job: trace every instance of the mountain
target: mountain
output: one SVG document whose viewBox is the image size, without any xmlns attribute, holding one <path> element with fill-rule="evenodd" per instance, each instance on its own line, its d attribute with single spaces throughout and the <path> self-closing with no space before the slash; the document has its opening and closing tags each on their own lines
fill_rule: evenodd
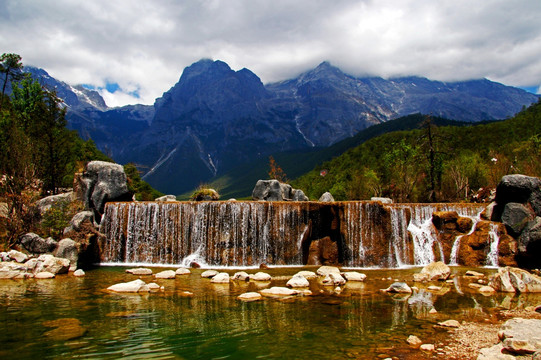
<svg viewBox="0 0 541 360">
<path fill-rule="evenodd" d="M 234 71 L 225 62 L 203 59 L 186 68 L 177 83 L 151 106 L 135 105 L 117 108 L 107 108 L 94 92 L 59 82 L 56 87 L 65 91 L 65 101 L 69 109 L 68 120 L 71 127 L 78 130 L 82 136 L 93 138 L 98 147 L 120 163 L 135 162 L 144 173 L 144 179 L 162 192 L 177 194 L 184 192 L 242 165 L 258 160 L 267 159 L 270 154 L 292 151 L 305 152 L 329 146 L 354 135 L 370 126 L 413 113 L 422 113 L 470 122 L 501 119 L 512 116 L 523 107 L 537 101 L 538 97 L 525 91 L 486 80 L 446 83 L 418 77 L 407 77 L 388 80 L 376 77 L 358 78 L 344 73 L 327 62 L 290 80 L 264 85 L 254 73 L 247 69 Z M 78 101 L 71 99 L 73 93 Z"/>
</svg>

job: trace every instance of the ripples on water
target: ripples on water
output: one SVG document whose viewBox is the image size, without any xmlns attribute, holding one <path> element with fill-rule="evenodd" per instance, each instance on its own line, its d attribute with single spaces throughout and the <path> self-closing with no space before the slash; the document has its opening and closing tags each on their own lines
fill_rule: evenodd
<svg viewBox="0 0 541 360">
<path fill-rule="evenodd" d="M 423 353 L 407 347 L 406 338 L 413 333 L 428 343 L 441 342 L 443 334 L 435 332 L 433 324 L 446 319 L 468 320 L 489 318 L 492 309 L 502 306 L 524 306 L 541 301 L 539 296 L 509 298 L 504 295 L 485 297 L 476 293 L 460 280 L 436 292 L 427 291 L 424 284 L 413 296 L 392 296 L 378 291 L 397 279 L 411 282 L 412 273 L 419 269 L 362 271 L 369 275 L 365 283 L 348 283 L 340 294 L 311 280 L 313 296 L 280 300 L 270 299 L 249 303 L 240 302 L 235 297 L 242 293 L 270 286 L 285 286 L 286 278 L 297 272 L 294 268 L 268 269 L 270 274 L 281 279 L 270 283 L 232 282 L 228 285 L 214 284 L 198 275 L 204 270 L 193 270 L 191 275 L 178 277 L 174 280 L 157 280 L 166 288 L 164 292 L 139 295 L 110 293 L 104 290 L 112 284 L 134 280 L 136 276 L 125 273 L 123 267 L 103 267 L 89 272 L 83 279 L 64 274 L 52 280 L 0 280 L 0 344 L 0 358 L 33 359 L 37 358 L 128 359 L 313 359 L 372 358 L 385 354 L 403 359 L 422 359 Z M 194 297 L 186 297 L 182 291 L 193 291 Z M 428 313 L 433 306 L 439 311 L 436 315 Z M 141 277 L 146 282 L 154 281 L 152 277 Z M 452 268 L 462 274 L 466 269 Z M 236 270 L 227 270 L 232 275 Z"/>
</svg>

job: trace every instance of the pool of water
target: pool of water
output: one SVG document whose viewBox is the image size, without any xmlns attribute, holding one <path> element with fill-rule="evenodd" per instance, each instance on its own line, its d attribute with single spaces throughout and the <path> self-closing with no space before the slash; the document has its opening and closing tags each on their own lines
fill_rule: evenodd
<svg viewBox="0 0 541 360">
<path fill-rule="evenodd" d="M 264 270 L 275 277 L 271 283 L 233 282 L 227 285 L 215 284 L 200 277 L 202 269 L 192 269 L 192 275 L 178 276 L 173 280 L 154 280 L 152 276 L 141 278 L 148 283 L 154 281 L 165 287 L 164 291 L 145 294 L 117 294 L 106 291 L 107 286 L 133 280 L 138 276 L 127 274 L 124 267 L 103 267 L 86 272 L 86 277 L 78 278 L 71 275 L 61 275 L 49 280 L 0 280 L 0 358 L 156 359 L 370 359 L 388 356 L 403 359 L 429 359 L 436 355 L 409 348 L 406 342 L 408 335 L 416 335 L 426 343 L 442 344 L 448 336 L 433 325 L 446 319 L 490 321 L 495 309 L 538 304 L 541 297 L 503 294 L 483 296 L 468 286 L 468 281 L 461 276 L 467 269 L 454 266 L 454 283 L 436 284 L 444 287 L 438 291 L 429 291 L 426 284 L 416 284 L 420 288 L 410 296 L 393 296 L 379 291 L 397 280 L 406 281 L 413 286 L 412 275 L 420 269 L 386 270 L 360 270 L 369 276 L 364 283 L 348 283 L 340 293 L 311 281 L 313 295 L 279 300 L 268 298 L 247 304 L 236 299 L 239 294 L 272 286 L 285 286 L 286 279 L 301 269 L 289 267 Z M 495 270 L 475 269 L 489 274 Z M 193 292 L 193 296 L 186 296 L 185 291 Z M 432 308 L 438 311 L 434 314 L 429 313 Z M 165 269 L 156 267 L 155 273 Z M 236 270 L 226 269 L 232 275 Z M 302 268 L 313 271 L 317 268 Z"/>
</svg>

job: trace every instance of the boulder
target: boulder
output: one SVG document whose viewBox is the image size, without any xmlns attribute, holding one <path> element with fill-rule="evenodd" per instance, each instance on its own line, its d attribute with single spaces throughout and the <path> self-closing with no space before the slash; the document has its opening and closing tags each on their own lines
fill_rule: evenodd
<svg viewBox="0 0 541 360">
<path fill-rule="evenodd" d="M 250 280 L 257 281 L 271 281 L 272 277 L 268 274 L 263 272 L 258 272 L 255 274 L 250 276 Z"/>
<path fill-rule="evenodd" d="M 422 342 L 417 336 L 411 335 L 410 335 L 407 340 L 407 343 L 414 347 L 414 348 L 418 348 L 422 343 Z"/>
<path fill-rule="evenodd" d="M 525 203 L 529 201 L 533 194 L 537 197 L 541 189 L 541 179 L 535 177 L 531 177 L 519 174 L 503 176 L 496 190 L 496 202 L 499 206 L 504 205 L 510 202 Z M 494 220 L 498 222 L 498 219 Z M 541 216 L 541 214 L 537 215 Z"/>
<path fill-rule="evenodd" d="M 448 279 L 450 275 L 450 268 L 444 263 L 440 261 L 436 262 L 433 262 L 425 266 L 421 271 L 418 276 L 414 277 L 415 281 L 431 281 L 435 280 L 444 281 Z"/>
<path fill-rule="evenodd" d="M 304 276 L 297 274 L 296 274 L 288 281 L 286 285 L 287 287 L 296 288 L 309 287 L 309 282 Z"/>
<path fill-rule="evenodd" d="M 178 275 L 187 275 L 191 274 L 191 271 L 189 269 L 185 268 L 181 268 L 183 267 L 176 269 L 175 274 Z"/>
<path fill-rule="evenodd" d="M 243 271 L 239 272 L 236 272 L 232 278 L 233 280 L 238 281 L 247 281 L 250 279 L 250 275 L 247 273 Z"/>
<path fill-rule="evenodd" d="M 125 292 L 130 293 L 145 292 L 149 292 L 150 290 L 149 288 L 144 281 L 143 281 L 139 279 L 129 282 L 116 284 L 111 286 L 107 288 L 107 290 L 115 292 L 121 292 L 121 293 Z"/>
<path fill-rule="evenodd" d="M 164 270 L 154 275 L 156 279 L 173 279 L 177 276 L 176 275 L 175 271 L 171 270 Z"/>
<path fill-rule="evenodd" d="M 223 273 L 218 273 L 216 276 L 212 277 L 211 282 L 214 283 L 229 283 L 230 279 L 230 277 L 228 273 L 222 272 Z"/>
<path fill-rule="evenodd" d="M 477 360 L 515 360 L 517 359 L 513 356 L 505 353 L 502 353 L 503 349 L 503 345 L 500 343 L 489 348 L 485 348 L 481 349 L 477 358 Z"/>
<path fill-rule="evenodd" d="M 362 273 L 351 271 L 349 272 L 347 272 L 343 273 L 343 277 L 348 281 L 356 281 L 361 282 L 365 280 L 366 279 L 366 275 Z"/>
<path fill-rule="evenodd" d="M 70 267 L 70 262 L 68 259 L 55 257 L 49 254 L 45 254 L 38 257 L 36 266 L 33 273 L 45 272 L 49 272 L 54 274 L 58 274 L 67 273 Z"/>
<path fill-rule="evenodd" d="M 249 293 L 244 293 L 238 296 L 237 299 L 242 300 L 240 301 L 248 302 L 260 300 L 262 299 L 262 295 L 256 292 L 247 292 Z"/>
<path fill-rule="evenodd" d="M 58 246 L 54 254 L 56 257 L 68 259 L 70 262 L 70 266 L 74 271 L 77 267 L 79 255 L 78 246 L 76 242 L 69 238 L 61 240 L 58 244 Z"/>
<path fill-rule="evenodd" d="M 302 190 L 298 189 L 293 189 L 292 192 L 292 200 L 295 201 L 309 201 L 309 199 Z"/>
<path fill-rule="evenodd" d="M 83 211 L 74 215 L 70 221 L 70 225 L 64 229 L 64 234 L 68 234 L 71 231 L 81 231 L 82 229 L 82 224 L 86 222 L 87 223 L 91 225 L 95 224 L 94 223 L 94 215 L 92 211 Z"/>
<path fill-rule="evenodd" d="M 258 180 L 253 190 L 252 195 L 252 199 L 256 201 L 262 200 L 267 201 L 286 201 L 292 199 L 292 187 L 288 184 L 281 183 L 277 180 Z"/>
<path fill-rule="evenodd" d="M 510 267 L 507 267 L 498 269 L 498 273 L 490 279 L 489 285 L 497 291 L 506 292 L 512 292 L 529 293 L 527 292 L 537 293 L 541 292 L 541 277 L 522 269 Z"/>
<path fill-rule="evenodd" d="M 85 276 L 85 272 L 81 269 L 78 269 L 72 274 L 77 277 L 81 277 Z"/>
<path fill-rule="evenodd" d="M 500 340 L 502 341 L 503 347 L 508 352 L 519 355 L 526 354 L 531 354 L 541 350 L 541 320 L 537 319 L 530 319 L 514 318 L 503 324 L 498 334 Z"/>
<path fill-rule="evenodd" d="M 211 278 L 217 275 L 218 273 L 218 271 L 214 270 L 205 270 L 201 275 L 202 278 Z"/>
<path fill-rule="evenodd" d="M 126 272 L 131 274 L 140 276 L 147 275 L 152 275 L 153 273 L 151 269 L 147 268 L 134 268 L 130 269 L 127 269 Z"/>
<path fill-rule="evenodd" d="M 264 296 L 271 297 L 293 296 L 300 294 L 301 293 L 297 290 L 290 289 L 286 287 L 272 287 L 269 289 L 264 289 L 260 291 L 260 294 Z"/>
<path fill-rule="evenodd" d="M 334 286 L 343 285 L 346 283 L 346 280 L 342 277 L 340 273 L 335 273 L 331 272 L 326 275 L 325 276 L 322 281 L 323 286 L 324 285 L 330 285 Z"/>
<path fill-rule="evenodd" d="M 164 196 L 156 198 L 154 201 L 159 202 L 172 202 L 176 201 L 176 196 L 172 195 L 164 195 Z"/>
<path fill-rule="evenodd" d="M 34 277 L 36 279 L 50 279 L 55 277 L 55 275 L 54 274 L 47 271 L 43 271 L 35 274 Z"/>
<path fill-rule="evenodd" d="M 536 218 L 528 222 L 520 235 L 517 240 L 518 246 L 518 252 L 523 260 L 521 261 L 527 260 L 525 261 L 533 267 L 537 268 L 541 267 L 541 259 L 538 257 L 541 252 L 541 217 L 537 216 Z"/>
<path fill-rule="evenodd" d="M 115 201 L 129 201 L 132 197 L 127 186 L 127 177 L 122 166 L 118 164 L 101 161 L 90 161 L 87 165 L 82 177 L 82 184 L 83 200 L 87 209 L 93 209 L 99 216 L 95 220 L 99 222 L 104 211 L 105 203 Z"/>
<path fill-rule="evenodd" d="M 36 202 L 36 206 L 37 206 L 41 215 L 43 215 L 47 211 L 54 207 L 59 205 L 63 203 L 68 203 L 74 200 L 75 196 L 73 192 L 68 192 L 63 194 L 53 195 L 49 196 L 39 200 Z"/>
<path fill-rule="evenodd" d="M 322 194 L 318 201 L 321 202 L 334 202 L 335 200 L 331 193 L 329 192 L 324 192 L 326 193 Z"/>
<path fill-rule="evenodd" d="M 340 272 L 339 268 L 331 266 L 322 266 L 315 272 L 320 276 L 325 276 L 331 273 L 335 273 L 340 274 Z"/>
<path fill-rule="evenodd" d="M 534 219 L 535 214 L 523 204 L 512 202 L 510 202 L 505 205 L 502 213 L 501 220 L 506 226 L 509 232 L 513 236 L 518 236 L 530 221 Z"/>
<path fill-rule="evenodd" d="M 315 272 L 309 271 L 300 271 L 294 275 L 299 275 L 304 277 L 308 280 L 317 278 L 317 274 Z"/>
<path fill-rule="evenodd" d="M 25 254 L 16 250 L 13 249 L 9 251 L 8 250 L 7 254 L 9 258 L 19 263 L 23 263 L 28 260 L 28 256 Z"/>
<path fill-rule="evenodd" d="M 50 253 L 54 251 L 58 243 L 51 238 L 43 239 L 38 235 L 34 233 L 28 233 L 23 235 L 19 239 L 20 244 L 28 251 L 31 253 L 36 254 Z"/>
<path fill-rule="evenodd" d="M 393 293 L 401 293 L 408 294 L 412 293 L 412 290 L 406 283 L 402 282 L 396 282 L 392 284 L 387 288 L 382 291 Z"/>
<path fill-rule="evenodd" d="M 0 265 L 0 279 L 11 279 L 26 278 L 34 276 L 29 271 L 26 264 L 22 264 L 15 262 L 2 262 Z"/>
</svg>

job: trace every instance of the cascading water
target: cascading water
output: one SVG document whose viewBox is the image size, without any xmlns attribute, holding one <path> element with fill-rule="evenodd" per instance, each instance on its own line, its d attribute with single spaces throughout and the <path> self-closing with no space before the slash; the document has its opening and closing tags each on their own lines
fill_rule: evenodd
<svg viewBox="0 0 541 360">
<path fill-rule="evenodd" d="M 449 265 L 458 265 L 458 257 L 460 246 L 461 238 L 465 235 L 461 235 L 456 237 L 455 241 L 454 241 L 450 256 Z M 470 235 L 475 231 L 477 224 L 481 219 L 480 216 L 480 211 L 476 216 L 462 215 L 469 218 L 472 220 L 472 226 L 470 230 L 466 235 L 466 236 Z"/>
<path fill-rule="evenodd" d="M 392 204 L 386 205 L 376 202 L 345 202 L 325 203 L 303 202 L 180 202 L 158 203 L 151 202 L 111 203 L 107 204 L 100 229 L 107 237 L 100 245 L 102 263 L 137 263 L 190 265 L 193 261 L 204 266 L 257 266 L 263 263 L 275 265 L 305 265 L 311 243 L 326 238 L 337 246 L 340 262 L 347 267 L 399 267 L 409 265 L 424 265 L 439 257 L 443 260 L 443 252 L 431 220 L 433 211 L 456 211 L 462 216 L 473 216 L 479 213 L 482 206 L 453 204 Z"/>
<path fill-rule="evenodd" d="M 499 241 L 498 226 L 494 223 L 490 224 L 489 236 L 490 244 L 489 248 L 489 252 L 487 255 L 486 265 L 491 266 L 498 267 L 498 249 Z"/>
</svg>

